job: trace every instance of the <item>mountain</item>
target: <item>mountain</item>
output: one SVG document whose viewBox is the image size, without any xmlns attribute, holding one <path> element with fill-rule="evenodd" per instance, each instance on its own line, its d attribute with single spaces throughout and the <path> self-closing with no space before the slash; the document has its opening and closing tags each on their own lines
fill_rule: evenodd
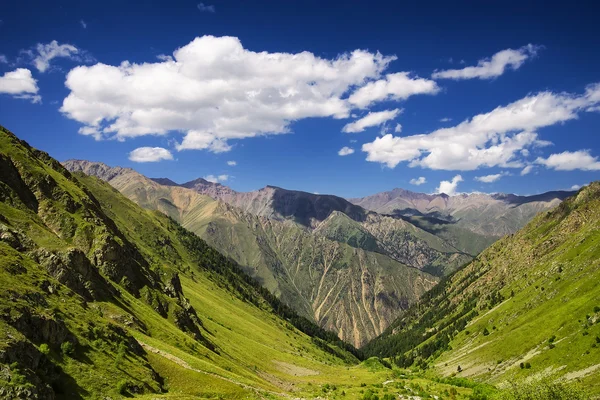
<svg viewBox="0 0 600 400">
<path fill-rule="evenodd" d="M 476 255 L 502 236 L 514 233 L 528 222 L 538 213 L 552 208 L 575 192 L 561 191 L 554 191 L 532 196 L 520 196 L 509 194 L 488 194 L 478 193 L 454 195 L 417 193 L 402 189 L 395 189 L 388 192 L 384 192 L 362 198 L 348 199 L 352 203 L 381 214 L 398 216 L 425 230 L 433 233 L 462 251 L 472 255 Z"/>
<path fill-rule="evenodd" d="M 344 349 L 353 350 L 335 337 L 295 314 L 246 275 L 237 266 L 163 214 L 144 210 L 98 179 L 70 173 L 46 154 L 31 147 L 0 126 L 0 276 L 3 283 L 0 292 L 0 397 L 29 399 L 88 398 L 166 392 L 168 385 L 177 386 L 178 374 L 194 375 L 205 387 L 201 390 L 210 398 L 215 390 L 227 397 L 261 397 L 260 393 L 279 393 L 278 376 L 285 375 L 272 359 L 324 373 L 335 365 L 353 365 L 357 359 Z M 268 350 L 252 350 L 268 346 Z"/>
<path fill-rule="evenodd" d="M 324 195 L 284 189 L 272 186 L 251 192 L 237 192 L 221 184 L 209 182 L 201 178 L 179 185 L 231 205 L 251 214 L 281 221 L 292 221 L 314 233 L 366 250 L 380 252 L 404 264 L 412 266 L 437 276 L 443 276 L 469 261 L 479 251 L 466 251 L 452 244 L 454 237 L 446 238 L 419 227 L 412 221 L 394 216 L 382 215 L 355 205 L 343 198 L 332 195 Z M 370 236 L 364 242 L 354 237 L 357 229 Z M 479 236 L 473 240 L 472 235 L 461 235 L 467 238 L 468 244 L 480 242 Z M 498 238 L 491 238 L 484 242 L 489 244 Z"/>
<path fill-rule="evenodd" d="M 437 278 L 390 257 L 380 248 L 360 242 L 349 244 L 352 240 L 338 240 L 324 226 L 317 235 L 304 226 L 287 219 L 268 218 L 250 213 L 224 202 L 215 200 L 184 187 L 162 185 L 130 169 L 111 168 L 103 164 L 84 161 L 71 160 L 63 163 L 70 171 L 79 171 L 105 179 L 114 187 L 144 208 L 162 211 L 205 240 L 211 245 L 243 266 L 245 271 L 258 280 L 261 284 L 302 315 L 316 322 L 319 326 L 337 333 L 339 337 L 358 347 L 383 332 L 387 326 L 425 292 L 437 283 Z M 415 239 L 413 246 L 403 246 L 402 255 L 416 263 L 443 257 L 440 250 L 431 249 L 424 241 Z M 351 225 L 357 223 L 343 214 L 337 214 Z M 337 202 L 337 198 L 323 202 L 330 204 Z M 373 222 L 371 232 L 379 229 Z M 347 235 L 350 230 L 345 229 L 341 236 Z M 329 224 L 333 216 L 322 223 Z M 409 225 L 401 220 L 396 223 Z M 210 187 L 219 187 L 210 182 Z M 341 198 L 341 204 L 348 203 Z"/>
<path fill-rule="evenodd" d="M 443 375 L 457 374 L 492 383 L 515 381 L 529 377 L 549 376 L 569 381 L 577 380 L 596 393 L 600 390 L 600 296 L 597 289 L 600 278 L 600 182 L 593 182 L 551 210 L 539 214 L 521 230 L 498 241 L 483 252 L 469 265 L 446 278 L 363 350 L 369 355 L 392 356 L 399 365 L 429 366 Z M 541 200 L 554 199 L 554 193 Z"/>
<path fill-rule="evenodd" d="M 356 221 L 362 221 L 368 213 L 365 209 L 357 206 L 340 197 L 332 195 L 320 195 L 300 191 L 288 190 L 273 186 L 269 186 L 253 192 L 237 192 L 221 184 L 208 182 L 203 179 L 198 179 L 184 184 L 180 186 L 192 189 L 199 193 L 225 202 L 252 214 L 282 220 L 289 219 L 307 227 L 314 227 L 325 219 L 334 211 L 343 213 Z"/>
</svg>

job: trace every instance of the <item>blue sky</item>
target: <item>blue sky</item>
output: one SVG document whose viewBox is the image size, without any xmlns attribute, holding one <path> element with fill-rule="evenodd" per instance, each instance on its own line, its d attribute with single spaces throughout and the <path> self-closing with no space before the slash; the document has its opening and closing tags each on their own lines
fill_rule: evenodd
<svg viewBox="0 0 600 400">
<path fill-rule="evenodd" d="M 463 2 L 444 2 L 408 6 L 399 2 L 241 2 L 219 1 L 89 2 L 2 2 L 0 11 L 0 123 L 24 139 L 58 159 L 80 158 L 131 167 L 150 177 L 168 177 L 179 182 L 210 176 L 240 191 L 255 190 L 268 184 L 293 189 L 355 197 L 399 187 L 425 192 L 507 192 L 530 194 L 557 189 L 566 189 L 598 179 L 600 168 L 600 85 L 600 28 L 595 20 L 600 10 L 593 2 L 571 2 L 549 8 L 544 2 Z"/>
</svg>

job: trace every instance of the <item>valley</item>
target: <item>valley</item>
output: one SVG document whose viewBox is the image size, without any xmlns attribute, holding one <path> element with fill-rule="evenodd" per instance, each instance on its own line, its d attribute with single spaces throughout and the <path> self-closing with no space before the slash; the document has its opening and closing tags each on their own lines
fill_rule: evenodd
<svg viewBox="0 0 600 400">
<path fill-rule="evenodd" d="M 598 183 L 592 184 L 551 211 L 539 215 L 523 230 L 502 239 L 461 269 L 441 279 L 424 271 L 436 257 L 450 257 L 452 245 L 403 219 L 359 210 L 354 218 L 336 209 L 306 225 L 282 216 L 258 215 L 175 184 L 163 185 L 131 170 L 107 167 L 98 163 L 61 164 L 2 128 L 0 135 L 0 273 L 4 287 L 0 292 L 0 397 L 41 399 L 125 397 L 148 398 L 283 398 L 420 398 L 488 399 L 511 394 L 495 385 L 535 370 L 537 374 L 559 373 L 570 381 L 579 380 L 596 392 L 595 316 L 593 283 L 597 260 Z M 566 304 L 555 320 L 559 324 L 566 313 L 580 319 L 568 325 L 552 325 L 542 332 L 525 309 L 555 309 Z M 540 262 L 518 269 L 523 276 L 508 273 L 508 267 L 533 258 Z M 568 358 L 574 345 L 590 358 L 578 361 Z M 509 258 L 512 247 L 524 249 L 523 258 Z M 267 265 L 268 255 L 279 261 L 279 270 Z M 503 344 L 516 341 L 521 344 L 508 352 Z M 414 260 L 416 267 L 396 261 L 403 257 Z M 372 337 L 383 335 L 369 342 L 363 331 Z M 393 247 L 400 241 L 406 248 Z"/>
</svg>

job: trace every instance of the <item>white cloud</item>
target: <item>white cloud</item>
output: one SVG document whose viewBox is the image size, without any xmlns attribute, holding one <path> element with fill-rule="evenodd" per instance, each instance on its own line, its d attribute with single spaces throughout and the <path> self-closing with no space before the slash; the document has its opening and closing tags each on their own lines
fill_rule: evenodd
<svg viewBox="0 0 600 400">
<path fill-rule="evenodd" d="M 440 122 L 448 122 L 452 121 L 452 118 L 446 117 L 442 118 L 441 117 Z"/>
<path fill-rule="evenodd" d="M 82 18 L 80 21 L 80 26 L 81 24 L 82 28 L 87 29 L 87 24 Z"/>
<path fill-rule="evenodd" d="M 474 178 L 477 181 L 484 183 L 492 183 L 497 181 L 502 177 L 508 175 L 506 172 L 502 172 L 502 173 L 486 175 L 484 176 L 478 176 Z"/>
<path fill-rule="evenodd" d="M 572 185 L 570 189 L 573 190 L 579 190 L 581 187 L 581 185 L 580 185 L 574 184 L 576 185 Z"/>
<path fill-rule="evenodd" d="M 169 150 L 159 147 L 141 147 L 136 149 L 129 153 L 129 160 L 136 162 L 156 162 L 164 160 L 172 160 L 173 157 Z"/>
<path fill-rule="evenodd" d="M 37 103 L 41 101 L 41 97 L 37 94 L 39 90 L 36 80 L 32 76 L 30 69 L 19 68 L 11 72 L 7 72 L 2 76 L 0 76 L 0 94 L 7 94 L 20 99 L 26 99 L 30 100 L 34 103 Z"/>
<path fill-rule="evenodd" d="M 408 72 L 401 72 L 386 75 L 385 79 L 381 79 L 367 84 L 355 91 L 349 98 L 349 102 L 354 105 L 361 108 L 365 108 L 375 102 L 387 100 L 404 100 L 411 96 L 419 94 L 436 94 L 440 90 L 436 82 L 428 79 L 420 78 L 412 78 Z"/>
<path fill-rule="evenodd" d="M 8 60 L 6 56 L 2 54 L 0 54 L 0 64 L 4 64 L 8 63 Z"/>
<path fill-rule="evenodd" d="M 68 73 L 66 83 L 70 91 L 60 110 L 67 116 L 97 130 L 104 137 L 121 139 L 145 135 L 165 135 L 174 131 L 186 134 L 177 149 L 207 149 L 217 152 L 228 151 L 231 147 L 228 141 L 264 135 L 290 133 L 290 123 L 304 118 L 319 117 L 347 118 L 353 107 L 344 97 L 350 89 L 358 87 L 378 78 L 395 57 L 359 50 L 340 55 L 333 59 L 320 58 L 309 52 L 293 54 L 281 53 L 255 52 L 245 49 L 236 37 L 203 36 L 174 51 L 173 58 L 148 63 L 136 64 L 125 61 L 117 66 L 102 64 L 76 67 Z"/>
<path fill-rule="evenodd" d="M 236 166 L 237 164 L 237 162 L 232 160 L 231 161 L 227 161 L 227 164 L 230 166 Z"/>
<path fill-rule="evenodd" d="M 402 125 L 399 123 L 397 123 L 394 130 L 395 133 L 401 133 L 402 131 Z"/>
<path fill-rule="evenodd" d="M 540 48 L 540 46 L 529 44 L 518 49 L 509 49 L 503 50 L 495 54 L 489 59 L 485 59 L 479 60 L 477 66 L 466 67 L 462 69 L 456 69 L 437 71 L 432 74 L 433 79 L 454 79 L 454 80 L 479 78 L 480 79 L 489 79 L 497 77 L 503 74 L 506 68 L 510 68 L 514 70 L 518 69 L 526 60 L 535 56 Z"/>
<path fill-rule="evenodd" d="M 527 165 L 521 170 L 520 175 L 523 176 L 527 175 L 528 174 L 533 171 L 534 166 L 530 164 L 531 165 Z"/>
<path fill-rule="evenodd" d="M 346 146 L 344 147 L 338 151 L 338 155 L 341 156 L 345 156 L 353 154 L 355 151 L 354 149 Z"/>
<path fill-rule="evenodd" d="M 198 3 L 197 6 L 197 7 L 201 12 L 205 12 L 214 13 L 216 12 L 215 6 L 202 3 Z"/>
<path fill-rule="evenodd" d="M 444 193 L 450 196 L 455 194 L 459 183 L 463 181 L 463 179 L 461 175 L 455 175 L 451 181 L 441 181 L 438 187 L 436 190 L 437 193 Z"/>
<path fill-rule="evenodd" d="M 484 114 L 480 114 L 453 127 L 442 128 L 430 133 L 402 137 L 398 137 L 388 134 L 362 146 L 362 150 L 367 153 L 367 160 L 381 163 L 393 168 L 401 162 L 408 162 L 411 167 L 417 166 L 439 170 L 474 170 L 480 167 L 488 167 L 521 168 L 525 163 L 520 152 L 527 148 L 546 146 L 551 143 L 539 139 L 536 129 L 575 119 L 585 108 L 600 103 L 600 83 L 587 86 L 585 93 L 581 95 L 562 93 L 543 92 L 523 98 L 506 106 L 502 106 Z"/>
<path fill-rule="evenodd" d="M 426 178 L 424 177 L 420 177 L 416 179 L 414 178 L 410 180 L 410 184 L 414 185 L 419 186 L 426 183 Z"/>
<path fill-rule="evenodd" d="M 47 44 L 38 43 L 36 47 L 37 55 L 33 59 L 33 65 L 41 72 L 45 72 L 50 66 L 50 61 L 55 58 L 59 57 L 70 58 L 74 58 L 72 57 L 80 51 L 75 46 L 68 44 L 59 44 L 55 39 L 53 41 Z"/>
<path fill-rule="evenodd" d="M 366 128 L 381 125 L 388 121 L 393 119 L 397 117 L 403 110 L 399 109 L 394 109 L 392 110 L 388 110 L 377 112 L 370 112 L 364 117 L 351 123 L 346 124 L 343 128 L 342 131 L 346 133 L 356 133 L 364 131 Z"/>
<path fill-rule="evenodd" d="M 224 174 L 222 175 L 217 175 L 219 176 L 211 175 L 209 175 L 202 178 L 206 180 L 206 181 L 214 183 L 224 182 L 228 180 L 229 176 Z"/>
<path fill-rule="evenodd" d="M 573 152 L 567 151 L 556 154 L 552 154 L 547 158 L 537 158 L 535 162 L 551 169 L 563 171 L 581 170 L 592 171 L 600 170 L 600 161 L 598 161 L 598 157 L 594 157 L 590 154 L 590 150 L 582 150 Z"/>
</svg>

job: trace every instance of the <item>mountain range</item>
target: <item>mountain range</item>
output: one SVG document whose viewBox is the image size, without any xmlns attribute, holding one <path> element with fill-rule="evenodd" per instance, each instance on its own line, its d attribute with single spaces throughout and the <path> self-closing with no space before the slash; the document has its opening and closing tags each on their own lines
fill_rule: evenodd
<svg viewBox="0 0 600 400">
<path fill-rule="evenodd" d="M 488 226 L 502 220 L 504 231 L 513 232 L 528 221 L 539 210 L 547 209 L 559 203 L 568 193 L 558 192 L 532 198 L 522 197 L 518 203 L 511 196 L 465 195 L 454 197 L 399 191 L 374 196 L 389 199 L 385 204 L 412 204 L 411 213 L 420 212 L 419 216 L 379 212 L 362 208 L 361 203 L 373 207 L 377 202 L 367 199 L 350 201 L 334 195 L 320 195 L 268 186 L 253 192 L 237 192 L 226 186 L 200 178 L 180 185 L 166 178 L 150 179 L 133 170 L 80 160 L 68 160 L 63 165 L 71 171 L 80 171 L 103 179 L 142 207 L 161 211 L 170 216 L 244 267 L 245 271 L 296 311 L 326 329 L 337 333 L 340 338 L 359 347 L 380 334 L 425 292 L 436 284 L 439 278 L 467 263 L 488 244 L 498 239 L 499 231 L 489 232 Z"/>
</svg>

